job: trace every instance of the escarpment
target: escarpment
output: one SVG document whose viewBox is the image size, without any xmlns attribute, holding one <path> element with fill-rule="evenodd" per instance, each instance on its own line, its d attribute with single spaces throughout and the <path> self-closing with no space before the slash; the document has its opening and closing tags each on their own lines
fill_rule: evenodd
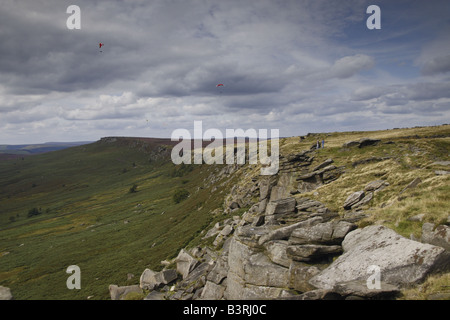
<svg viewBox="0 0 450 320">
<path fill-rule="evenodd" d="M 394 299 L 401 296 L 401 289 L 419 285 L 431 274 L 450 272 L 449 227 L 443 223 L 438 226 L 425 224 L 422 242 L 407 238 L 379 222 L 364 222 L 371 213 L 370 209 L 375 201 L 377 209 L 392 205 L 393 197 L 398 202 L 398 192 L 392 188 L 393 181 L 387 181 L 386 174 L 378 174 L 382 177 L 349 185 L 336 202 L 340 205 L 331 207 L 320 199 L 323 187 L 337 182 L 350 174 L 348 170 L 355 170 L 355 160 L 351 159 L 346 163 L 337 163 L 331 157 L 317 162 L 318 152 L 312 148 L 301 152 L 285 154 L 280 157 L 280 170 L 276 176 L 252 176 L 252 171 L 242 166 L 228 166 L 219 174 L 228 175 L 240 175 L 239 182 L 232 187 L 222 207 L 213 214 L 219 215 L 224 214 L 227 218 L 212 225 L 201 233 L 205 244 L 181 249 L 176 258 L 164 262 L 164 270 L 157 272 L 147 269 L 141 276 L 140 284 L 134 287 L 148 300 L 157 299 L 179 300 L 204 299 L 208 300 L 229 299 L 293 299 L 297 300 L 344 299 Z M 345 153 L 352 148 L 373 148 L 382 144 L 379 139 L 362 139 L 354 143 L 345 143 L 342 147 Z M 368 165 L 376 166 L 383 161 L 392 161 L 390 156 L 376 161 L 359 162 L 357 167 Z M 113 287 L 111 298 L 127 298 L 117 294 L 117 287 Z M 220 180 L 217 176 L 209 180 L 210 187 Z M 387 192 L 393 192 L 388 199 Z"/>
</svg>

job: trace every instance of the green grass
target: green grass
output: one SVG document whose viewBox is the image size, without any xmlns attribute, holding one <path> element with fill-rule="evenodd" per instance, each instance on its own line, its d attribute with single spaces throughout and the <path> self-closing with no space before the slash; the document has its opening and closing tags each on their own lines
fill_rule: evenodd
<svg viewBox="0 0 450 320">
<path fill-rule="evenodd" d="M 209 166 L 196 166 L 179 176 L 173 174 L 175 167 L 170 161 L 149 161 L 149 154 L 131 145 L 95 144 L 29 157 L 24 160 L 2 161 L 0 167 L 0 285 L 10 287 L 16 299 L 86 299 L 89 295 L 94 299 L 109 299 L 109 284 L 126 285 L 138 283 L 140 275 L 145 268 L 161 269 L 160 261 L 175 256 L 211 219 L 210 211 L 218 207 L 223 201 L 211 198 L 208 189 L 196 189 L 209 174 Z M 81 290 L 68 290 L 65 283 L 69 275 L 65 273 L 66 268 L 74 264 L 81 268 Z M 180 188 L 190 190 L 193 196 L 176 205 L 173 200 L 173 193 Z M 42 213 L 35 216 L 27 217 L 31 208 L 40 208 Z M 128 192 L 133 185 L 137 185 L 136 192 Z M 127 280 L 128 272 L 136 276 L 131 280 Z"/>
</svg>

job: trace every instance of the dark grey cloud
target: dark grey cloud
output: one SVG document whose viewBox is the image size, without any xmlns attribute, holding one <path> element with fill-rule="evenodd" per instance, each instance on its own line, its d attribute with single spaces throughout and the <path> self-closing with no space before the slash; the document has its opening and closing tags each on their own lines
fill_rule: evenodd
<svg viewBox="0 0 450 320">
<path fill-rule="evenodd" d="M 450 82 L 443 82 L 433 83 L 427 82 L 429 83 L 416 83 L 405 85 L 398 85 L 364 88 L 357 90 L 353 93 L 353 100 L 357 101 L 361 101 L 374 99 L 387 98 L 394 101 L 416 101 L 437 100 L 445 98 L 450 98 Z M 393 105 L 396 103 L 391 103 L 389 104 Z M 403 102 L 398 104 L 404 104 Z"/>
<path fill-rule="evenodd" d="M 27 1 L 1 0 L 0 23 L 0 118 L 2 144 L 20 138 L 23 143 L 33 142 L 26 139 L 43 139 L 53 132 L 59 132 L 68 140 L 93 140 L 101 136 L 120 134 L 124 135 L 169 136 L 172 130 L 199 120 L 216 127 L 278 127 L 287 135 L 297 134 L 299 130 L 322 131 L 329 128 L 346 129 L 356 125 L 371 128 L 386 120 L 385 115 L 408 115 L 409 121 L 434 121 L 434 115 L 440 113 L 442 119 L 448 118 L 449 84 L 448 46 L 445 41 L 448 24 L 441 6 L 449 6 L 445 1 L 420 2 L 403 0 L 399 2 L 381 1 L 383 30 L 371 32 L 365 27 L 366 7 L 372 3 L 367 0 L 330 1 L 324 0 L 251 1 L 229 0 L 218 2 L 203 0 L 179 0 L 75 1 L 41 0 Z M 81 7 L 81 30 L 68 30 L 66 9 L 72 3 Z M 392 63 L 400 57 L 405 67 L 400 68 Z M 101 54 L 98 48 L 99 41 L 105 44 Z M 216 88 L 217 83 L 224 83 L 224 87 Z M 431 108 L 430 115 L 422 111 Z"/>
<path fill-rule="evenodd" d="M 445 73 L 450 71 L 450 55 L 446 55 L 444 56 L 439 56 L 432 59 L 426 62 L 421 70 L 424 75 L 432 75 L 441 73 Z"/>
</svg>

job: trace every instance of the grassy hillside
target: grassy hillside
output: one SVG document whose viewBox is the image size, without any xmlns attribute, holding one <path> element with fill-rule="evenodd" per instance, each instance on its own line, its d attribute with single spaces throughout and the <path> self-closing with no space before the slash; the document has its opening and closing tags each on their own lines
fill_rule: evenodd
<svg viewBox="0 0 450 320">
<path fill-rule="evenodd" d="M 230 217 L 221 213 L 231 189 L 235 184 L 240 189 L 253 186 L 259 174 L 259 166 L 246 166 L 230 175 L 223 174 L 221 166 L 196 165 L 188 166 L 176 166 L 171 163 L 169 141 L 135 138 L 108 138 L 95 143 L 39 155 L 0 161 L 0 285 L 11 288 L 15 299 L 109 299 L 108 284 L 126 285 L 139 283 L 139 277 L 145 268 L 161 269 L 160 261 L 174 257 L 181 248 L 203 243 L 199 234 L 215 222 Z M 375 194 L 373 199 L 362 208 L 366 218 L 358 222 L 362 226 L 379 222 L 408 237 L 412 234 L 419 238 L 423 222 L 448 223 L 450 203 L 450 175 L 436 175 L 435 170 L 450 170 L 449 166 L 438 162 L 450 160 L 450 125 L 442 126 L 378 131 L 311 134 L 303 139 L 296 137 L 280 139 L 280 153 L 285 156 L 309 149 L 318 140 L 325 139 L 325 148 L 315 151 L 311 168 L 329 158 L 333 159 L 335 165 L 345 167 L 345 173 L 336 180 L 308 193 L 295 195 L 319 200 L 342 216 L 347 213 L 342 206 L 347 196 L 374 180 L 383 179 L 390 185 Z M 67 290 L 65 268 L 74 264 L 81 268 L 81 290 Z M 343 143 L 364 137 L 382 140 L 376 145 L 363 148 L 343 148 Z M 414 188 L 402 190 L 417 177 L 421 182 Z M 183 195 L 179 190 L 189 191 L 188 199 L 174 198 L 174 194 Z M 422 220 L 410 218 L 423 213 Z M 127 280 L 128 273 L 136 275 L 133 279 Z M 244 207 L 233 215 L 245 212 Z M 296 188 L 294 177 L 291 188 Z"/>
<path fill-rule="evenodd" d="M 211 220 L 210 212 L 221 204 L 220 195 L 211 200 L 209 190 L 198 188 L 209 174 L 209 167 L 197 166 L 181 168 L 173 165 L 166 147 L 134 139 L 121 139 L 114 142 L 102 141 L 92 144 L 26 158 L 0 162 L 0 285 L 10 287 L 16 299 L 86 299 L 89 295 L 96 299 L 109 299 L 108 284 L 138 284 L 140 275 L 146 267 L 160 269 L 160 261 L 172 256 Z M 81 280 L 82 290 L 67 290 L 65 269 L 73 263 L 81 267 Z M 178 188 L 188 190 L 191 196 L 178 204 L 173 201 L 173 195 Z M 127 273 L 135 274 L 135 278 L 127 280 Z M 137 186 L 134 192 L 129 192 L 133 185 Z M 34 207 L 36 215 L 28 214 Z"/>
<path fill-rule="evenodd" d="M 376 194 L 371 202 L 363 208 L 367 218 L 359 223 L 366 225 L 376 223 L 384 224 L 409 238 L 412 234 L 420 239 L 422 223 L 427 222 L 438 224 L 446 223 L 450 213 L 450 175 L 437 175 L 434 171 L 441 170 L 450 171 L 450 166 L 441 164 L 441 162 L 450 160 L 450 125 L 410 128 L 368 132 L 354 132 L 332 133 L 312 135 L 301 141 L 296 137 L 285 139 L 281 145 L 281 153 L 289 153 L 308 148 L 318 140 L 325 139 L 325 148 L 318 150 L 312 165 L 318 164 L 329 158 L 333 159 L 336 166 L 345 166 L 345 172 L 338 180 L 320 187 L 312 192 L 302 195 L 321 201 L 334 210 L 344 215 L 343 203 L 350 194 L 363 189 L 369 182 L 381 179 L 388 182 L 389 186 Z M 349 141 L 356 141 L 364 137 L 382 140 L 377 145 L 361 148 L 343 148 L 343 144 Z M 407 185 L 418 177 L 421 182 L 414 188 L 404 190 Z M 424 214 L 422 221 L 410 221 L 412 217 L 420 214 Z"/>
</svg>

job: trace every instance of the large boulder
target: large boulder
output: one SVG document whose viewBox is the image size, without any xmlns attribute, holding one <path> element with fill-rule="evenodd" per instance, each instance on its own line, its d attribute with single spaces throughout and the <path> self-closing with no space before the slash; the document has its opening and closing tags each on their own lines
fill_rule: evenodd
<svg viewBox="0 0 450 320">
<path fill-rule="evenodd" d="M 287 240 L 295 229 L 309 227 L 319 223 L 324 220 L 320 217 L 314 217 L 307 220 L 298 222 L 293 224 L 275 229 L 265 233 L 260 237 L 258 241 L 259 245 L 263 245 L 265 242 L 273 240 Z"/>
<path fill-rule="evenodd" d="M 309 280 L 314 276 L 320 273 L 320 269 L 317 266 L 295 261 L 292 261 L 289 267 L 289 272 L 290 278 L 289 287 L 297 291 L 306 292 L 314 289 L 314 287 L 309 284 Z"/>
<path fill-rule="evenodd" d="M 389 183 L 384 180 L 375 180 L 373 181 L 372 181 L 365 186 L 364 191 L 368 192 L 369 191 L 373 191 L 373 192 L 381 190 L 386 187 L 389 186 Z"/>
<path fill-rule="evenodd" d="M 445 248 L 446 250 L 450 251 L 450 227 L 445 225 L 440 225 L 436 227 L 431 223 L 424 223 L 422 227 L 422 233 L 421 242 L 427 243 Z"/>
<path fill-rule="evenodd" d="M 273 263 L 270 260 L 264 253 L 256 251 L 250 247 L 233 238 L 230 245 L 228 260 L 229 270 L 228 272 L 226 293 L 227 299 L 233 300 L 238 299 L 242 300 L 251 299 L 273 299 L 279 297 L 289 282 L 289 269 Z"/>
<path fill-rule="evenodd" d="M 141 275 L 140 280 L 140 288 L 148 290 L 148 289 L 152 290 L 156 285 L 157 282 L 155 278 L 156 272 L 153 271 L 153 270 L 146 268 L 144 271 Z"/>
<path fill-rule="evenodd" d="M 347 141 L 349 142 L 345 142 L 342 147 L 345 148 L 349 148 L 357 146 L 359 146 L 359 142 L 357 141 Z"/>
<path fill-rule="evenodd" d="M 266 211 L 266 215 L 280 214 L 293 212 L 294 211 L 296 206 L 296 202 L 295 198 L 284 198 L 286 199 L 274 200 L 276 201 L 271 201 L 267 204 Z"/>
<path fill-rule="evenodd" d="M 400 293 L 400 290 L 395 286 L 390 284 L 384 283 L 380 283 L 379 288 L 368 288 L 366 281 L 356 280 L 357 281 L 352 281 L 336 284 L 332 291 L 335 292 L 344 298 L 348 300 L 352 299 L 379 300 L 392 299 Z"/>
<path fill-rule="evenodd" d="M 193 257 L 187 252 L 183 249 L 179 252 L 179 253 L 175 260 L 177 264 L 177 270 L 183 277 L 183 279 L 187 278 L 189 274 L 197 265 L 199 263 L 198 260 Z"/>
<path fill-rule="evenodd" d="M 207 276 L 207 280 L 212 282 L 218 285 L 222 283 L 227 276 L 228 272 L 228 256 L 223 256 L 222 254 L 217 260 L 212 269 L 208 274 Z"/>
<path fill-rule="evenodd" d="M 349 141 L 343 144 L 343 148 L 348 148 L 355 147 L 362 148 L 368 146 L 375 145 L 382 140 L 376 139 L 366 138 L 362 138 L 358 141 Z"/>
<path fill-rule="evenodd" d="M 133 292 L 142 294 L 142 290 L 139 285 L 124 286 L 110 285 L 109 288 L 111 299 L 112 300 L 124 300 L 128 294 Z"/>
<path fill-rule="evenodd" d="M 268 202 L 266 207 L 265 218 L 265 224 L 276 224 L 285 223 L 290 220 L 295 220 L 296 214 L 295 215 L 296 207 L 296 202 L 295 198 L 289 197 L 284 197 L 280 199 Z M 271 190 L 273 191 L 278 187 L 275 187 Z"/>
<path fill-rule="evenodd" d="M 289 239 L 289 243 L 297 245 L 300 244 L 318 244 L 331 245 L 340 244 L 348 233 L 353 230 L 356 229 L 356 225 L 352 223 L 340 220 L 333 220 L 325 223 L 321 223 L 309 226 L 309 227 L 298 228 L 293 231 Z"/>
<path fill-rule="evenodd" d="M 0 300 L 12 300 L 13 298 L 12 294 L 10 289 L 6 287 L 0 286 Z"/>
<path fill-rule="evenodd" d="M 167 269 L 169 270 L 164 270 L 157 273 L 155 276 L 156 281 L 158 286 L 169 284 L 175 280 L 177 279 L 177 274 L 176 270 L 172 269 Z"/>
<path fill-rule="evenodd" d="M 149 269 L 145 269 L 140 278 L 140 288 L 148 290 L 152 290 L 160 287 L 164 285 L 168 284 L 177 279 L 177 274 L 176 270 L 171 269 L 158 272 L 155 272 Z"/>
<path fill-rule="evenodd" d="M 142 300 L 165 300 L 164 295 L 164 293 L 156 291 L 152 291 Z"/>
<path fill-rule="evenodd" d="M 340 256 L 327 268 L 310 280 L 311 284 L 318 288 L 331 289 L 338 283 L 351 281 L 368 279 L 372 274 L 369 267 L 378 266 L 382 281 L 391 284 L 401 286 L 406 286 L 419 283 L 430 273 L 448 270 L 450 266 L 450 254 L 443 248 L 406 239 L 387 227 L 377 225 L 355 230 L 349 233 L 342 243 L 344 253 Z"/>
<path fill-rule="evenodd" d="M 359 210 L 357 209 L 365 205 L 371 201 L 373 197 L 373 192 L 366 192 L 364 197 L 359 201 L 351 206 L 351 209 L 354 209 Z"/>
<path fill-rule="evenodd" d="M 361 148 L 368 146 L 375 145 L 382 140 L 376 139 L 366 138 L 362 138 L 359 140 L 359 144 L 358 147 Z"/>
<path fill-rule="evenodd" d="M 282 240 L 277 240 L 273 241 L 269 241 L 264 244 L 267 254 L 271 261 L 277 264 L 285 267 L 289 267 L 291 263 L 291 261 L 288 257 L 286 253 L 286 252 L 288 245 L 288 241 Z"/>
<path fill-rule="evenodd" d="M 204 288 L 203 289 L 200 298 L 202 300 L 218 300 L 222 299 L 224 294 L 225 288 L 224 286 L 213 283 L 215 282 L 207 281 Z"/>
</svg>

